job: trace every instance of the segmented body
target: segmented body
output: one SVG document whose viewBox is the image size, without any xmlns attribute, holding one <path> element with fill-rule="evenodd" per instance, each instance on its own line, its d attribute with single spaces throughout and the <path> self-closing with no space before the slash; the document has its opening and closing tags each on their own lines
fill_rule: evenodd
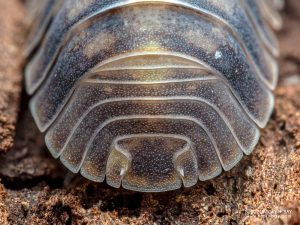
<svg viewBox="0 0 300 225">
<path fill-rule="evenodd" d="M 273 108 L 273 100 L 272 90 L 276 87 L 278 72 L 276 58 L 279 54 L 276 40 L 270 27 L 279 28 L 281 21 L 276 9 L 281 1 L 263 0 L 69 0 L 47 0 L 42 3 L 32 34 L 27 53 L 30 59 L 26 69 L 26 88 L 29 94 L 33 94 L 30 105 L 33 116 L 41 131 L 46 131 L 46 143 L 53 156 L 60 159 L 65 166 L 75 173 L 80 171 L 82 175 L 94 181 L 101 182 L 105 179 L 112 186 L 141 191 L 164 191 L 179 188 L 182 184 L 187 187 L 194 185 L 197 181 L 210 179 L 220 174 L 222 169 L 229 170 L 239 162 L 243 155 L 251 153 L 259 139 L 259 128 L 265 127 Z"/>
</svg>

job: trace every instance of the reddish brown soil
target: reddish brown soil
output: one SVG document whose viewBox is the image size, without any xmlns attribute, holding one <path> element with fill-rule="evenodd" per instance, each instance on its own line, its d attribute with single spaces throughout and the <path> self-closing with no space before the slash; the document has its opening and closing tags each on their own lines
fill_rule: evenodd
<svg viewBox="0 0 300 225">
<path fill-rule="evenodd" d="M 23 95 L 14 147 L 7 153 L 0 156 L 0 224 L 139 224 L 273 224 L 300 224 L 300 40 L 300 13 L 299 0 L 289 0 L 283 13 L 284 29 L 278 34 L 282 53 L 280 58 L 281 74 L 278 88 L 275 93 L 276 97 L 276 105 L 272 118 L 267 127 L 262 132 L 261 140 L 256 149 L 251 156 L 245 157 L 239 165 L 229 172 L 225 173 L 216 179 L 200 183 L 196 187 L 160 194 L 146 194 L 111 188 L 104 184 L 92 183 L 78 176 L 74 177 L 65 170 L 57 161 L 52 159 L 43 143 L 43 137 L 37 130 L 27 109 L 27 97 Z M 0 98 L 0 110 L 8 122 L 0 122 L 0 143 L 4 143 L 3 149 L 7 149 L 12 143 L 11 139 L 13 132 L 9 131 L 1 133 L 8 123 L 12 131 L 18 103 L 21 58 L 18 53 L 22 51 L 16 38 L 22 29 L 23 10 L 18 1 L 14 0 L 0 0 L 0 32 L 1 36 L 0 49 L 4 48 L 8 55 L 4 58 L 2 53 L 0 63 L 0 77 L 1 81 Z"/>
<path fill-rule="evenodd" d="M 21 89 L 21 78 L 22 80 L 21 72 L 22 56 L 20 53 L 21 42 L 24 38 L 21 27 L 22 19 L 25 15 L 25 12 L 21 4 L 14 1 L 0 1 L 0 52 L 0 124 L 0 152 L 6 151 L 12 147 L 16 120 L 19 102 L 19 98 Z"/>
</svg>

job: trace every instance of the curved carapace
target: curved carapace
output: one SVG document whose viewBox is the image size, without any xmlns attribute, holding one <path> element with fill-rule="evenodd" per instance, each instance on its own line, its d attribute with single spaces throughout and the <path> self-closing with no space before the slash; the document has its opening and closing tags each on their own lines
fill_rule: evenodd
<svg viewBox="0 0 300 225">
<path fill-rule="evenodd" d="M 282 2 L 276 0 L 98 0 L 47 0 L 35 2 L 40 6 L 32 30 L 27 50 L 29 61 L 25 71 L 27 92 L 33 95 L 30 104 L 31 111 L 39 129 L 46 133 L 46 143 L 53 156 L 60 159 L 65 166 L 74 173 L 80 172 L 84 177 L 101 183 L 105 178 L 108 185 L 140 191 L 165 191 L 195 185 L 198 179 L 203 181 L 217 176 L 224 170 L 229 170 L 239 162 L 243 155 L 251 153 L 259 139 L 259 129 L 265 126 L 272 112 L 274 99 L 272 93 L 277 83 L 278 69 L 276 58 L 279 54 L 277 43 L 272 30 L 280 28 L 281 20 L 277 12 Z"/>
</svg>

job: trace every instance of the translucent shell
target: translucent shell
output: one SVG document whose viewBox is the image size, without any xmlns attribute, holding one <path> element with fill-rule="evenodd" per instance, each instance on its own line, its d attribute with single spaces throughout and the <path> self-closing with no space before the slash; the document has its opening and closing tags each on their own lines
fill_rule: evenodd
<svg viewBox="0 0 300 225">
<path fill-rule="evenodd" d="M 42 132 L 46 132 L 46 143 L 53 156 L 60 159 L 63 164 L 74 173 L 80 172 L 84 177 L 97 182 L 106 181 L 109 185 L 139 191 L 161 192 L 194 185 L 199 180 L 208 180 L 235 166 L 244 155 L 252 152 L 259 139 L 259 128 L 263 128 L 269 119 L 274 103 L 272 91 L 276 86 L 278 75 L 278 66 L 276 60 L 278 53 L 278 45 L 272 29 L 279 29 L 282 20 L 276 11 L 283 5 L 281 0 L 90 0 L 75 0 L 55 1 L 47 0 L 39 10 L 38 22 L 34 24 L 27 53 L 29 60 L 25 73 L 27 92 L 33 95 L 29 105 L 37 125 Z"/>
</svg>

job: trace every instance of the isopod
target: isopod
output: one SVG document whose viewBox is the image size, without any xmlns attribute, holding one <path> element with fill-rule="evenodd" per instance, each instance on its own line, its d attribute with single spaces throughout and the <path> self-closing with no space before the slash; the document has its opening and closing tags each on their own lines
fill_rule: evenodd
<svg viewBox="0 0 300 225">
<path fill-rule="evenodd" d="M 277 41 L 272 29 L 280 29 L 282 22 L 278 11 L 284 1 L 276 0 L 49 0 L 42 1 L 34 1 L 32 12 L 33 24 L 26 53 L 28 57 L 28 63 L 25 70 L 25 84 L 28 94 L 32 95 L 30 102 L 30 110 L 39 129 L 45 133 L 45 142 L 52 155 L 60 160 L 73 173 L 80 173 L 85 177 L 96 182 L 106 181 L 110 186 L 145 192 L 161 192 L 195 185 L 198 180 L 203 181 L 216 177 L 224 170 L 228 171 L 240 161 L 244 154 L 248 155 L 253 151 L 259 139 L 260 129 L 265 127 L 273 110 L 274 100 L 273 91 L 276 86 L 278 77 L 278 67 L 276 59 L 279 54 Z"/>
</svg>

